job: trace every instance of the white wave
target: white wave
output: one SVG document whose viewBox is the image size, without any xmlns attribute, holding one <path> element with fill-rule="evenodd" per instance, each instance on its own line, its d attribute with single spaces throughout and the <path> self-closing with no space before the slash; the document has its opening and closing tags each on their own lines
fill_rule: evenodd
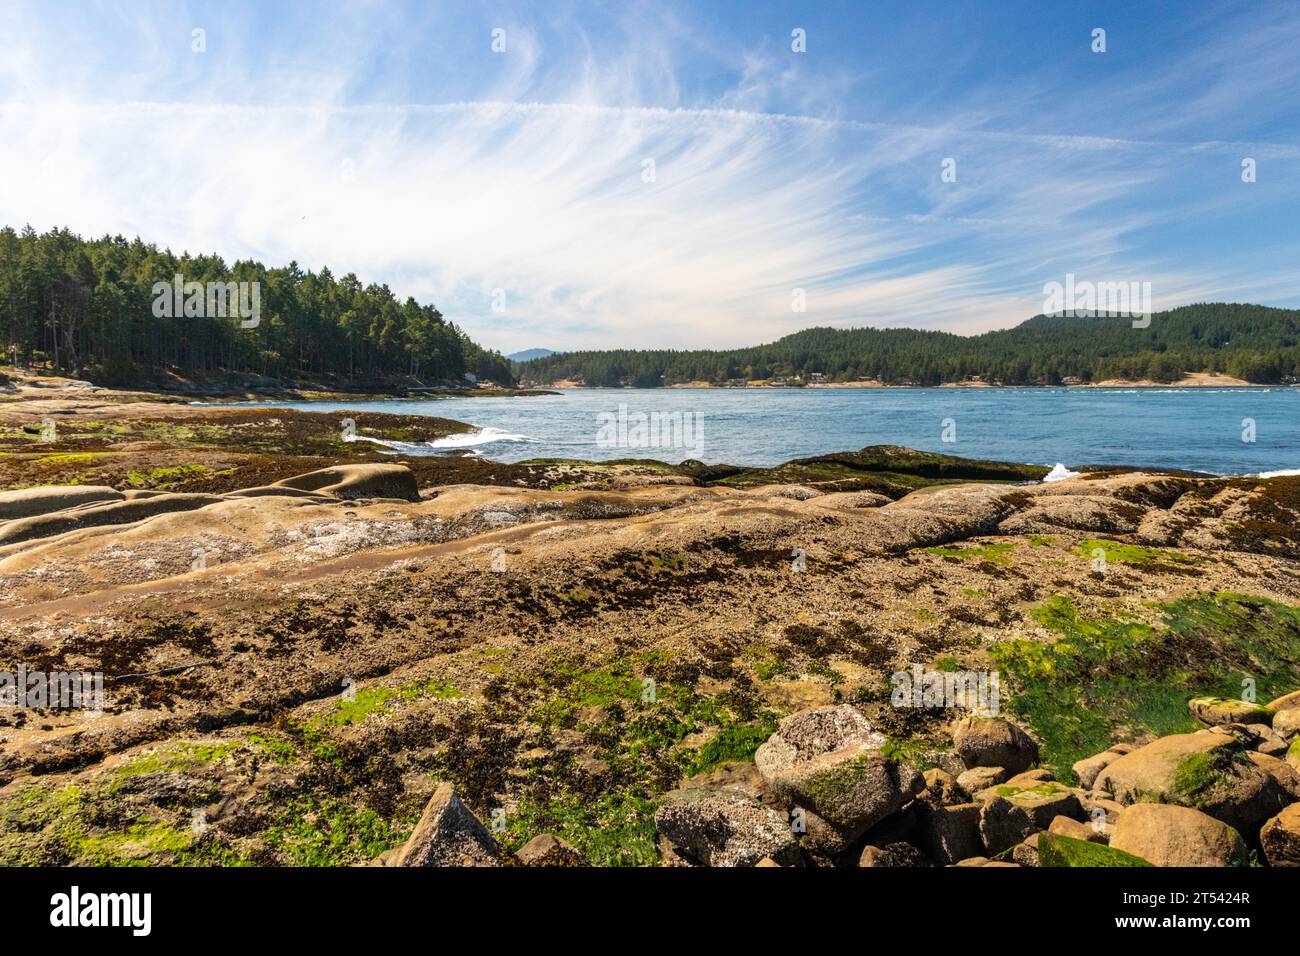
<svg viewBox="0 0 1300 956">
<path fill-rule="evenodd" d="M 1265 478 L 1269 478 L 1295 476 L 1300 476 L 1300 469 L 1284 469 L 1258 473 L 1248 477 Z"/>
<path fill-rule="evenodd" d="M 1079 476 L 1081 473 L 1071 471 L 1062 463 L 1058 462 L 1052 470 L 1043 478 L 1043 482 L 1053 482 Z"/>
<path fill-rule="evenodd" d="M 516 434 L 490 426 L 469 432 L 447 436 L 428 442 L 420 442 L 416 443 L 383 439 L 362 435 L 345 436 L 345 441 L 367 441 L 384 447 L 395 453 L 402 453 L 417 456 L 431 456 L 447 450 L 468 449 L 468 454 L 475 455 L 480 454 L 476 446 L 500 442 L 527 442 L 534 443 L 539 440 L 526 436 Z"/>
<path fill-rule="evenodd" d="M 534 443 L 539 440 L 530 437 L 509 432 L 503 429 L 489 426 L 470 432 L 448 436 L 426 443 L 428 447 L 437 448 L 466 448 L 498 442 L 527 442 Z"/>
</svg>

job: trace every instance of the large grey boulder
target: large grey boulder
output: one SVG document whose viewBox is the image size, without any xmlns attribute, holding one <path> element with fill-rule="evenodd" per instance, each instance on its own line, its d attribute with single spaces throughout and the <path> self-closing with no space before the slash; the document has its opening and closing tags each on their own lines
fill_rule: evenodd
<svg viewBox="0 0 1300 956">
<path fill-rule="evenodd" d="M 770 789 L 787 805 L 824 821 L 838 837 L 826 852 L 836 852 L 885 817 L 898 810 L 926 787 L 921 772 L 884 754 L 883 748 L 888 739 L 873 730 L 869 722 L 850 705 L 806 709 L 783 719 L 775 733 L 755 753 L 755 764 Z M 809 836 L 817 843 L 827 842 L 817 838 L 810 827 Z"/>
<path fill-rule="evenodd" d="M 729 788 L 696 787 L 671 791 L 653 817 L 660 837 L 667 840 L 675 856 L 682 864 L 721 867 L 755 866 L 768 857 L 782 867 L 799 863 L 799 844 L 788 819 L 772 808 L 764 806 L 747 793 Z"/>
</svg>

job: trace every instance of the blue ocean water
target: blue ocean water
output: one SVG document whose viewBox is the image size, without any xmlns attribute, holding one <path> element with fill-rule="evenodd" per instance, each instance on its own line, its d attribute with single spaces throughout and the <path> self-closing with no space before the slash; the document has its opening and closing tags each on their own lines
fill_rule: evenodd
<svg viewBox="0 0 1300 956">
<path fill-rule="evenodd" d="M 483 431 L 428 446 L 401 446 L 403 453 L 443 453 L 452 448 L 470 448 L 483 456 L 508 463 L 541 456 L 601 460 L 634 457 L 676 462 L 688 458 L 739 465 L 774 465 L 789 459 L 880 444 L 896 444 L 962 456 L 1052 465 L 1107 464 L 1189 469 L 1220 474 L 1247 474 L 1300 468 L 1300 388 L 1097 389 L 1093 388 L 954 388 L 774 389 L 569 389 L 547 396 L 332 403 L 318 402 L 263 403 L 317 411 L 352 411 L 363 424 L 365 411 L 440 416 L 474 424 Z M 644 439 L 668 438 L 667 446 L 638 445 L 637 415 L 676 415 L 698 429 L 644 431 Z M 626 410 L 621 442 L 617 422 L 621 405 Z"/>
</svg>

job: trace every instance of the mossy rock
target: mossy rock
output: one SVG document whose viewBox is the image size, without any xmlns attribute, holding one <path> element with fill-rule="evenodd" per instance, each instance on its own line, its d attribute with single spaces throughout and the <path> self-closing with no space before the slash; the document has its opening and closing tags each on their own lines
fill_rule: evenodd
<svg viewBox="0 0 1300 956">
<path fill-rule="evenodd" d="M 1056 868 L 1067 867 L 1152 867 L 1151 863 L 1135 855 L 1100 844 L 1043 831 L 1039 836 L 1037 845 L 1039 866 Z"/>
<path fill-rule="evenodd" d="M 1188 703 L 1189 710 L 1200 722 L 1211 726 L 1229 724 L 1254 724 L 1271 725 L 1274 715 L 1273 711 L 1262 705 L 1237 699 L 1212 696 L 1201 696 L 1191 699 Z"/>
</svg>

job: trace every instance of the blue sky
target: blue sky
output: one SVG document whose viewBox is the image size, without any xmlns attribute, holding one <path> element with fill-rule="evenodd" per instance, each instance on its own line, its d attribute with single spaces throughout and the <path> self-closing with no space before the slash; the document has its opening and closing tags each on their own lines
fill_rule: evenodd
<svg viewBox="0 0 1300 956">
<path fill-rule="evenodd" d="M 1053 281 L 1150 281 L 1156 307 L 1223 299 L 1300 307 L 1300 4 L 982 2 L 718 3 L 254 3 L 48 2 L 0 5 L 0 222 L 136 235 L 169 247 L 356 273 L 438 306 L 483 342 L 506 351 L 529 347 L 714 347 L 758 343 L 810 325 L 932 327 L 967 333 L 1012 325 L 1043 309 L 1043 284 Z M 1244 158 L 1256 160 L 1256 182 L 1241 181 Z M 791 50 L 793 29 L 806 31 L 806 53 Z M 1106 30 L 1106 52 L 1092 52 L 1094 28 Z M 493 52 L 493 30 L 504 30 L 505 51 Z M 955 160 L 956 182 L 942 179 L 946 159 Z"/>
</svg>

